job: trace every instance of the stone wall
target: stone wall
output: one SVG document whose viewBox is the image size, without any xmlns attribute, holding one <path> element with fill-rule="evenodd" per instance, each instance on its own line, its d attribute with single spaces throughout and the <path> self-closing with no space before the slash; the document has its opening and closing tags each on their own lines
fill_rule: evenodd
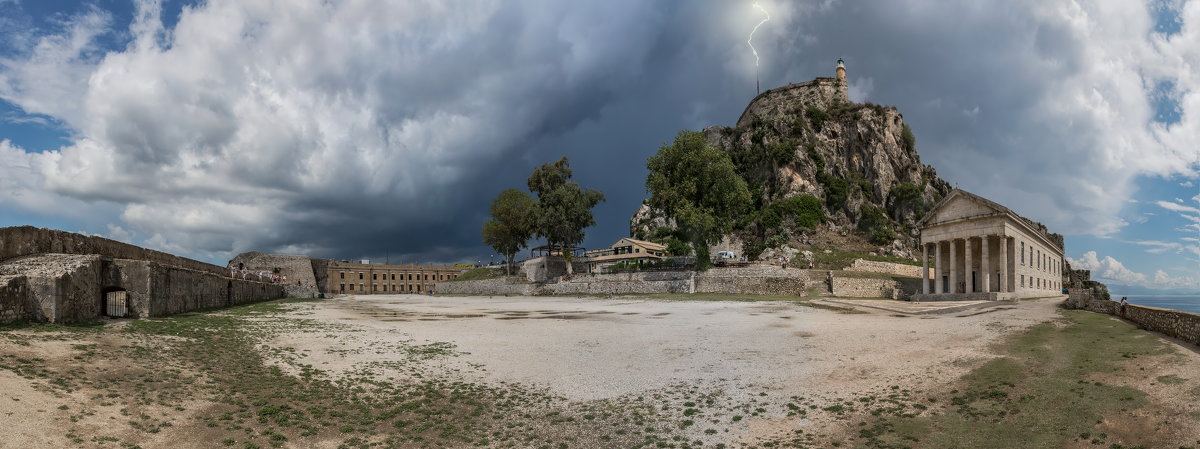
<svg viewBox="0 0 1200 449">
<path fill-rule="evenodd" d="M 107 265 L 102 282 L 106 289 L 122 289 L 127 291 L 130 316 L 147 317 L 169 315 L 197 310 L 229 306 L 285 297 L 284 286 L 249 280 L 232 279 L 204 271 L 192 270 L 139 260 L 117 259 Z"/>
<path fill-rule="evenodd" d="M 1120 305 L 1118 301 L 1099 299 L 1093 297 L 1091 289 L 1081 288 L 1070 288 L 1068 292 L 1068 299 L 1063 305 L 1068 308 L 1086 310 L 1094 312 L 1120 316 L 1132 322 L 1141 328 L 1161 333 L 1200 346 L 1200 314 L 1131 304 L 1127 305 L 1123 315 L 1120 311 Z"/>
<path fill-rule="evenodd" d="M 796 296 L 826 293 L 824 278 L 814 280 L 814 275 L 807 270 L 793 269 L 784 269 L 772 266 L 755 266 L 740 268 L 715 268 L 696 275 L 695 292 L 700 293 L 746 294 L 769 295 Z"/>
<path fill-rule="evenodd" d="M 273 273 L 277 268 L 280 275 L 287 277 L 287 283 L 295 285 L 299 283 L 302 287 L 306 283 L 315 287 L 319 285 L 313 261 L 307 256 L 293 255 L 266 254 L 258 252 L 247 252 L 238 255 L 229 262 L 229 266 L 234 267 L 242 265 L 252 274 L 259 272 Z M 327 262 L 321 272 L 327 279 Z"/>
<path fill-rule="evenodd" d="M 547 255 L 526 260 L 520 267 L 520 271 L 525 273 L 527 280 L 531 282 L 545 282 L 566 275 L 566 264 L 564 259 L 558 256 L 552 257 L 547 261 Z M 572 269 L 574 274 L 586 273 L 587 269 L 587 264 L 579 261 L 572 261 Z"/>
<path fill-rule="evenodd" d="M 100 237 L 82 235 L 63 231 L 25 226 L 0 228 L 0 261 L 30 255 L 56 253 L 60 254 L 97 255 L 123 259 L 143 260 L 200 271 L 205 271 L 220 275 L 227 275 L 226 268 L 158 251 L 148 249 Z"/>
<path fill-rule="evenodd" d="M 537 284 L 526 282 L 521 278 L 501 278 L 465 281 L 438 282 L 435 286 L 435 292 L 439 294 L 456 295 L 508 295 L 529 296 L 533 295 Z"/>
<path fill-rule="evenodd" d="M 14 317 L 6 321 L 25 320 L 29 321 L 70 322 L 82 321 L 98 316 L 100 305 L 98 283 L 100 275 L 100 257 L 95 255 L 51 254 L 15 257 L 0 264 L 0 275 L 19 277 L 20 288 L 13 284 L 12 292 L 23 291 L 25 296 L 6 295 L 0 308 L 11 312 L 0 315 Z"/>
<path fill-rule="evenodd" d="M 922 267 L 918 266 L 889 262 L 873 261 L 862 259 L 855 259 L 850 266 L 845 270 L 852 271 L 883 273 L 909 277 L 920 278 Z"/>
<path fill-rule="evenodd" d="M 907 299 L 906 293 L 895 280 L 889 279 L 859 278 L 852 278 L 836 276 L 833 279 L 833 296 L 842 297 L 863 297 L 876 298 Z"/>
<path fill-rule="evenodd" d="M 9 323 L 19 321 L 34 321 L 37 317 L 31 302 L 28 285 L 28 279 L 24 276 L 13 276 L 0 276 L 0 323 Z"/>
<path fill-rule="evenodd" d="M 621 295 L 667 293 L 690 293 L 694 291 L 692 272 L 678 271 L 666 271 L 664 272 L 638 272 L 588 275 L 590 274 L 575 275 L 569 280 L 541 285 L 537 290 L 536 294 L 558 295 L 581 294 L 595 295 L 612 294 Z"/>
</svg>

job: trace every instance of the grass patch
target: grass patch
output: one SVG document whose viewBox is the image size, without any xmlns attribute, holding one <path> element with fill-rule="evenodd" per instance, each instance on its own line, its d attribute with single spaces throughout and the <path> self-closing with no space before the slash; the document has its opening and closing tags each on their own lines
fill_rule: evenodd
<svg viewBox="0 0 1200 449">
<path fill-rule="evenodd" d="M 888 262 L 916 266 L 920 266 L 920 262 L 916 260 L 891 256 L 873 255 L 865 253 L 846 251 L 832 249 L 827 254 L 824 249 L 813 249 L 815 268 L 825 270 L 843 270 L 851 265 L 855 259 L 863 259 L 871 261 Z"/>
<path fill-rule="evenodd" d="M 1146 404 L 1146 394 L 1138 389 L 1087 381 L 1090 374 L 1120 371 L 1123 362 L 1136 357 L 1169 353 L 1170 346 L 1128 324 L 1110 319 L 1104 315 L 1078 311 L 1065 311 L 1065 326 L 1043 323 L 1008 338 L 994 348 L 1004 356 L 990 360 L 962 377 L 944 412 L 928 416 L 889 418 L 873 427 L 880 430 L 863 439 L 866 447 L 908 447 L 919 439 L 921 447 L 949 448 L 954 447 L 992 448 L 1025 447 L 1060 447 L 1094 431 L 1094 426 L 1104 418 Z M 928 434 L 896 431 L 902 429 L 932 429 Z"/>
<path fill-rule="evenodd" d="M 442 282 L 468 281 L 500 278 L 505 276 L 505 272 L 504 268 L 486 267 L 477 267 L 464 272 L 457 277 Z"/>
<path fill-rule="evenodd" d="M 1155 379 L 1160 383 L 1171 385 L 1180 384 L 1185 383 L 1187 379 L 1174 375 L 1166 375 L 1164 376 L 1160 376 Z"/>
</svg>

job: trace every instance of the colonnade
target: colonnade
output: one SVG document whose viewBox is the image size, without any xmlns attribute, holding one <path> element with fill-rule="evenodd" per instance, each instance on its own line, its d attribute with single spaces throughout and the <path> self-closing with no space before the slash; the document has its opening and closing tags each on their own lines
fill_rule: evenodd
<svg viewBox="0 0 1200 449">
<path fill-rule="evenodd" d="M 930 294 L 929 251 L 932 245 L 934 254 L 934 294 L 953 293 L 998 292 L 1002 293 L 1010 291 L 1009 282 L 1012 270 L 1009 258 L 1009 245 L 1012 237 L 1004 235 L 984 235 L 984 236 L 953 239 L 933 242 L 924 242 L 922 246 L 922 294 Z M 994 268 L 990 253 L 992 240 L 998 240 L 998 259 Z M 972 271 L 981 274 L 978 286 L 971 277 Z M 964 254 L 960 272 L 957 253 L 961 249 Z M 997 289 L 992 288 L 992 275 L 997 275 Z M 943 247 L 948 247 L 948 260 L 943 260 Z M 944 286 L 942 275 L 945 270 L 949 272 Z M 974 242 L 979 242 L 979 251 L 974 251 Z M 948 271 L 942 268 L 948 263 Z M 964 284 L 959 288 L 960 281 Z"/>
</svg>

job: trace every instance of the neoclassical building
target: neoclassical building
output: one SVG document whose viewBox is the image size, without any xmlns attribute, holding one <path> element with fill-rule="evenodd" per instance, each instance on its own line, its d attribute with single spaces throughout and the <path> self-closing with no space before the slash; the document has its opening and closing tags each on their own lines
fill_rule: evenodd
<svg viewBox="0 0 1200 449">
<path fill-rule="evenodd" d="M 464 267 L 421 265 L 397 265 L 362 263 L 355 263 L 347 261 L 332 261 L 328 267 L 328 287 L 331 293 L 363 295 L 376 294 L 420 293 L 432 291 L 434 284 L 455 278 L 471 268 Z"/>
<path fill-rule="evenodd" d="M 1045 226 L 1023 217 L 1004 206 L 960 189 L 955 189 L 933 207 L 919 223 L 924 279 L 921 293 L 914 297 L 918 300 L 1010 299 L 1056 295 L 1060 292 L 1064 253 L 1062 236 L 1048 232 Z M 929 273 L 932 258 L 933 274 Z"/>
</svg>

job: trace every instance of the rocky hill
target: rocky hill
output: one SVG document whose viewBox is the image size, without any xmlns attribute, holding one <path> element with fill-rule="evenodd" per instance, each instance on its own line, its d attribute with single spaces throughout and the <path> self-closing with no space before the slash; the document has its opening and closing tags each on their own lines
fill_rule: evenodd
<svg viewBox="0 0 1200 449">
<path fill-rule="evenodd" d="M 772 256 L 781 249 L 790 250 L 831 248 L 910 258 L 917 245 L 915 224 L 926 211 L 952 189 L 947 182 L 939 178 L 933 168 L 920 163 L 914 134 L 895 107 L 850 102 L 845 81 L 833 78 L 818 78 L 810 82 L 793 84 L 763 92 L 751 101 L 734 127 L 713 126 L 703 130 L 710 144 L 728 153 L 754 196 L 753 210 L 715 250 L 732 249 L 751 258 Z M 644 204 L 631 219 L 631 236 L 654 240 L 670 240 L 671 222 Z M 803 204 L 811 210 L 819 204 L 820 212 L 815 214 L 798 212 Z"/>
</svg>

